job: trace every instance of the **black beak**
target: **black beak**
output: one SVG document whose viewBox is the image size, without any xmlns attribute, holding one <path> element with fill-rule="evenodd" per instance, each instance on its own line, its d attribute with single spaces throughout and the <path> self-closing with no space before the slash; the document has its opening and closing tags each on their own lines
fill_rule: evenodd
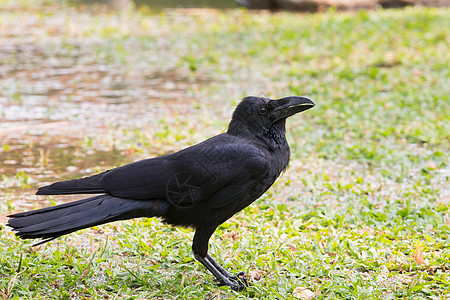
<svg viewBox="0 0 450 300">
<path fill-rule="evenodd" d="M 315 106 L 314 102 L 308 98 L 304 97 L 294 96 L 286 97 L 276 100 L 271 100 L 268 104 L 272 107 L 272 111 L 269 115 L 273 122 L 275 122 L 281 119 L 289 117 L 297 113 L 302 112 L 311 108 Z"/>
</svg>

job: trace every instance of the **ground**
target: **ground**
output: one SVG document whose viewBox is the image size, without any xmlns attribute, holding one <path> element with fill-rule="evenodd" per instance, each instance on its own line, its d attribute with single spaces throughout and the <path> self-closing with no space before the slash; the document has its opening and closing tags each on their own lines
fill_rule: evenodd
<svg viewBox="0 0 450 300">
<path fill-rule="evenodd" d="M 304 287 L 317 299 L 448 299 L 450 284 L 449 204 L 450 94 L 449 9 L 413 8 L 402 10 L 308 14 L 255 12 L 242 10 L 166 10 L 158 13 L 147 9 L 119 14 L 96 7 L 77 7 L 50 1 L 35 2 L 3 0 L 0 15 L 0 173 L 0 205 L 1 223 L 0 292 L 4 299 L 118 298 L 145 299 L 299 298 Z M 210 285 L 212 276 L 193 259 L 190 247 L 192 230 L 167 226 L 154 219 L 128 220 L 85 230 L 31 249 L 32 241 L 19 241 L 4 224 L 8 213 L 66 202 L 80 197 L 38 197 L 33 194 L 38 186 L 58 180 L 83 176 L 132 161 L 175 151 L 224 131 L 235 105 L 247 94 L 275 98 L 291 95 L 305 95 L 316 101 L 317 107 L 288 120 L 287 129 L 293 156 L 288 170 L 262 198 L 221 226 L 211 240 L 211 254 L 232 272 L 246 271 L 254 284 L 242 294 Z"/>
</svg>

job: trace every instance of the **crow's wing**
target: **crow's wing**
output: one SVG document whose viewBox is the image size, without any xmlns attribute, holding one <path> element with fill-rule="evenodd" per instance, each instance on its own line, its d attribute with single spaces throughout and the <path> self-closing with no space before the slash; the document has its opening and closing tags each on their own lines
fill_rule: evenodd
<svg viewBox="0 0 450 300">
<path fill-rule="evenodd" d="M 169 155 L 144 160 L 133 163 L 108 171 L 100 181 L 105 190 L 113 196 L 134 199 L 146 199 L 165 198 L 174 204 L 182 206 L 189 206 L 195 203 L 208 200 L 215 196 L 216 205 L 227 202 L 227 198 L 232 198 L 238 195 L 242 190 L 248 189 L 251 185 L 265 177 L 269 169 L 270 164 L 267 153 L 250 144 L 234 143 L 218 143 L 211 139 L 206 143 L 202 143 Z M 228 195 L 226 196 L 218 196 L 217 192 Z"/>
</svg>

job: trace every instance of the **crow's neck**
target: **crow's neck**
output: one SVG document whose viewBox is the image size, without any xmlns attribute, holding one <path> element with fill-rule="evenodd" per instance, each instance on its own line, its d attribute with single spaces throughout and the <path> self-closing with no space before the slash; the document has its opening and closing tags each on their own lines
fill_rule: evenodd
<svg viewBox="0 0 450 300">
<path fill-rule="evenodd" d="M 278 147 L 285 147 L 287 144 L 287 142 L 285 134 L 285 119 L 281 119 L 283 120 L 278 121 L 275 123 L 273 125 L 270 129 L 266 134 L 267 135 L 265 136 L 274 141 L 274 145 L 278 145 Z"/>
<path fill-rule="evenodd" d="M 260 144 L 264 144 L 270 151 L 274 151 L 278 149 L 289 151 L 289 147 L 285 135 L 285 118 L 273 124 L 271 128 L 267 130 L 259 130 L 256 132 L 244 124 L 239 124 L 239 122 L 232 122 L 229 127 L 228 134 L 244 137 L 254 143 Z"/>
<path fill-rule="evenodd" d="M 283 119 L 273 124 L 273 125 L 267 133 L 266 135 L 266 139 L 269 150 L 273 152 L 278 154 L 274 156 L 276 161 L 274 165 L 276 168 L 275 173 L 276 171 L 277 176 L 283 171 L 285 171 L 289 163 L 290 157 L 290 150 L 285 134 L 285 123 L 286 119 Z"/>
</svg>

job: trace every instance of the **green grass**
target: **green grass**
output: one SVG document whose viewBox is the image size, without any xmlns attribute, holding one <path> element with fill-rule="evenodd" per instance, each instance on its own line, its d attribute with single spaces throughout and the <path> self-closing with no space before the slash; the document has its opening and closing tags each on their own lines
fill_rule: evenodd
<svg viewBox="0 0 450 300">
<path fill-rule="evenodd" d="M 316 108 L 288 121 L 288 137 L 292 151 L 291 167 L 262 198 L 221 226 L 210 242 L 211 255 L 232 272 L 244 271 L 261 275 L 246 292 L 239 293 L 205 284 L 213 278 L 192 256 L 190 245 L 193 234 L 191 230 L 166 226 L 153 219 L 134 220 L 107 225 L 73 234 L 34 249 L 29 241 L 19 241 L 5 228 L 1 227 L 0 292 L 4 299 L 69 299 L 73 298 L 116 299 L 284 299 L 295 298 L 295 287 L 305 287 L 315 293 L 317 299 L 448 299 L 450 287 L 450 154 L 450 9 L 418 9 L 302 15 L 291 13 L 261 14 L 238 10 L 197 15 L 180 15 L 174 11 L 156 14 L 145 11 L 121 15 L 40 4 L 39 9 L 0 12 L 0 31 L 9 32 L 13 25 L 25 33 L 30 23 L 40 30 L 33 31 L 34 43 L 44 52 L 59 59 L 61 64 L 87 66 L 97 63 L 106 65 L 106 77 L 114 70 L 124 92 L 123 99 L 142 100 L 147 90 L 157 88 L 161 101 L 147 107 L 148 119 L 142 118 L 142 126 L 124 128 L 114 123 L 104 132 L 81 138 L 78 147 L 87 153 L 96 149 L 119 151 L 130 154 L 129 160 L 171 152 L 223 131 L 233 108 L 240 98 L 249 94 L 279 97 L 293 94 L 310 96 L 317 103 Z M 2 86 L 2 94 L 8 101 L 17 102 L 29 93 L 27 86 L 18 78 Z M 17 180 L 18 190 L 29 191 L 23 184 L 40 184 L 38 176 L 21 173 L 18 177 L 4 177 L 0 183 L 10 188 Z M 20 194 L 0 198 L 2 214 L 18 209 Z M 20 54 L 8 53 L 0 62 L 14 68 L 20 61 Z M 75 85 L 92 79 L 71 78 Z M 148 82 L 156 78 L 161 79 L 155 87 Z M 163 109 L 163 115 L 155 114 L 154 107 Z M 169 86 L 181 89 L 176 95 Z"/>
</svg>

